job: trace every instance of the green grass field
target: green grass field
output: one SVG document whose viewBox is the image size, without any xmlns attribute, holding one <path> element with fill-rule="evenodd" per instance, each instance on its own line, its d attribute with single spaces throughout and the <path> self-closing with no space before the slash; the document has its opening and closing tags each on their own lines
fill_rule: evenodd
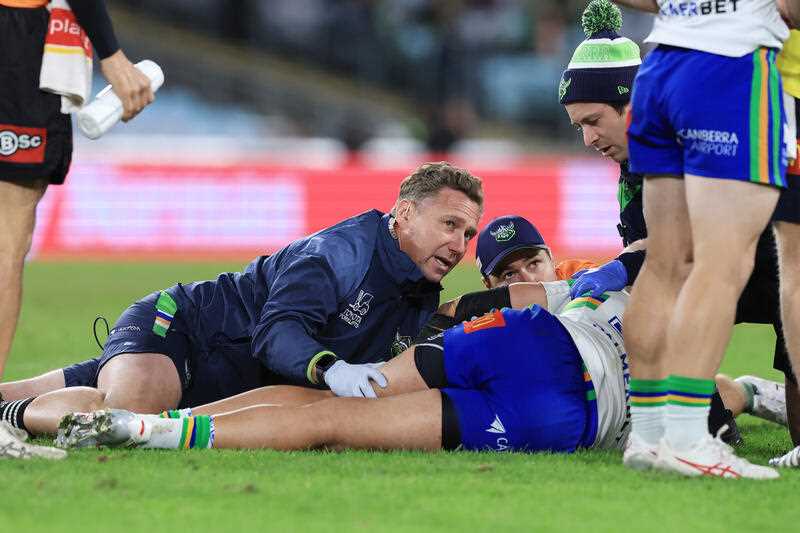
<svg viewBox="0 0 800 533">
<path fill-rule="evenodd" d="M 569 456 L 478 453 L 348 453 L 193 450 L 189 452 L 134 450 L 87 450 L 72 453 L 65 462 L 0 461 L 0 530 L 5 532 L 54 531 L 346 531 L 416 531 L 439 530 L 474 531 L 798 531 L 800 512 L 792 503 L 800 491 L 800 472 L 786 472 L 779 481 L 765 482 L 686 479 L 652 473 L 638 473 L 623 469 L 618 453 L 584 452 Z M 100 313 L 112 322 L 127 305 L 150 291 L 178 282 L 212 277 L 221 270 L 240 268 L 229 264 L 167 264 L 33 263 L 27 266 L 23 312 L 6 378 L 21 378 L 95 355 L 98 351 L 91 333 L 92 320 Z M 723 369 L 731 374 L 754 373 L 767 377 L 781 378 L 771 367 L 774 334 L 760 326 L 738 326 Z M 785 429 L 748 417 L 739 418 L 746 444 L 741 452 L 759 463 L 790 446 Z M 477 287 L 475 270 L 463 269 L 449 276 L 447 295 Z"/>
</svg>

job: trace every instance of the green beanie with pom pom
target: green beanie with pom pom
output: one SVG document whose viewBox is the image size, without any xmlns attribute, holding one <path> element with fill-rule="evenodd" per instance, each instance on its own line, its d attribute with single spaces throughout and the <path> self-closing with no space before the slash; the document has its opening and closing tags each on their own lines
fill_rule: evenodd
<svg viewBox="0 0 800 533">
<path fill-rule="evenodd" d="M 562 75 L 558 89 L 560 102 L 564 105 L 575 102 L 590 102 L 614 104 L 624 104 L 629 102 L 634 78 L 641 62 L 639 48 L 636 43 L 618 34 L 622 24 L 622 16 L 619 8 L 608 0 L 592 0 L 585 9 L 581 21 L 587 39 L 578 45 L 567 68 Z"/>
</svg>

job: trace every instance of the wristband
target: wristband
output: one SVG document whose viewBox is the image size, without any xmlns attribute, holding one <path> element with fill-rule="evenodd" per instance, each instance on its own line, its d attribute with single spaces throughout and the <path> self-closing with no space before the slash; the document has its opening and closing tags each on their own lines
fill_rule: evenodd
<svg viewBox="0 0 800 533">
<path fill-rule="evenodd" d="M 644 250 L 638 250 L 640 251 L 628 252 L 619 255 L 616 259 L 622 263 L 627 273 L 628 285 L 632 285 L 639 273 L 644 262 L 646 254 Z"/>
</svg>

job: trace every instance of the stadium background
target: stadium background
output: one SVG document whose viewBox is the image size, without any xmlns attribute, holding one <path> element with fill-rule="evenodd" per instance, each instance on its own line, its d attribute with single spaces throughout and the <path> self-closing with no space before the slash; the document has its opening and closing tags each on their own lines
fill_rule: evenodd
<svg viewBox="0 0 800 533">
<path fill-rule="evenodd" d="M 578 255 L 598 258 L 613 255 L 618 248 L 615 165 L 584 149 L 556 98 L 557 79 L 582 34 L 575 20 L 583 2 L 500 0 L 444 1 L 409 0 L 387 1 L 271 0 L 237 2 L 113 0 L 109 3 L 122 46 L 134 61 L 151 57 L 163 66 L 167 79 L 154 104 L 128 125 L 119 125 L 98 142 L 77 135 L 74 162 L 65 187 L 51 187 L 40 206 L 32 258 L 240 259 L 271 252 L 293 239 L 372 207 L 389 210 L 401 178 L 422 161 L 448 159 L 484 177 L 487 199 L 485 220 L 516 212 L 534 220 L 559 256 Z M 625 31 L 636 36 L 646 29 L 647 17 L 628 16 Z M 95 92 L 105 84 L 98 75 Z"/>
<path fill-rule="evenodd" d="M 118 126 L 98 142 L 77 135 L 73 167 L 64 187 L 51 187 L 40 206 L 33 253 L 26 269 L 23 309 L 6 377 L 15 380 L 96 355 L 91 323 L 98 314 L 113 320 L 130 302 L 159 287 L 213 276 L 358 211 L 391 206 L 400 179 L 422 161 L 449 159 L 483 176 L 488 200 L 485 219 L 514 211 L 535 220 L 558 256 L 608 257 L 617 252 L 616 166 L 584 147 L 556 99 L 557 80 L 581 34 L 577 22 L 582 0 L 107 0 L 121 43 L 131 60 L 152 58 L 163 66 L 167 79 L 154 104 L 129 124 Z M 572 456 L 472 453 L 422 453 L 219 451 L 182 453 L 118 450 L 81 450 L 60 463 L 0 461 L 3 494 L 0 516 L 3 531 L 302 531 L 388 530 L 537 531 L 796 531 L 800 510 L 790 504 L 800 488 L 800 476 L 790 471 L 776 484 L 720 483 L 715 480 L 686 480 L 623 469 L 615 452 L 582 452 Z M 780 379 L 770 368 L 774 334 L 765 326 L 738 325 L 723 368 L 731 374 L 752 373 Z M 743 455 L 761 463 L 790 444 L 785 429 L 746 416 L 739 419 L 746 439 Z M 468 260 L 447 279 L 445 297 L 479 286 L 470 250 Z M 651 25 L 648 16 L 625 12 L 624 34 L 640 41 Z M 105 83 L 96 77 L 95 92 Z"/>
</svg>

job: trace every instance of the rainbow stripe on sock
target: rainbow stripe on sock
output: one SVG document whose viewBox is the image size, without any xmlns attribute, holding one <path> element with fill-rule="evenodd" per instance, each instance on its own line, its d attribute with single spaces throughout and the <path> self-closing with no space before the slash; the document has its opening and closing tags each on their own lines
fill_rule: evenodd
<svg viewBox="0 0 800 533">
<path fill-rule="evenodd" d="M 190 416 L 182 419 L 183 423 L 181 435 L 178 448 L 182 449 L 199 448 L 210 448 L 213 444 L 214 434 L 213 419 L 209 416 Z"/>
<path fill-rule="evenodd" d="M 677 375 L 670 375 L 667 380 L 668 384 L 668 404 L 673 405 L 678 405 L 686 407 L 693 407 L 706 408 L 710 407 L 711 397 L 715 389 L 715 385 L 714 380 L 698 378 L 694 378 Z"/>
<path fill-rule="evenodd" d="M 667 404 L 668 398 L 668 387 L 666 379 L 658 380 L 630 379 L 630 401 L 631 407 L 661 407 Z"/>
</svg>

